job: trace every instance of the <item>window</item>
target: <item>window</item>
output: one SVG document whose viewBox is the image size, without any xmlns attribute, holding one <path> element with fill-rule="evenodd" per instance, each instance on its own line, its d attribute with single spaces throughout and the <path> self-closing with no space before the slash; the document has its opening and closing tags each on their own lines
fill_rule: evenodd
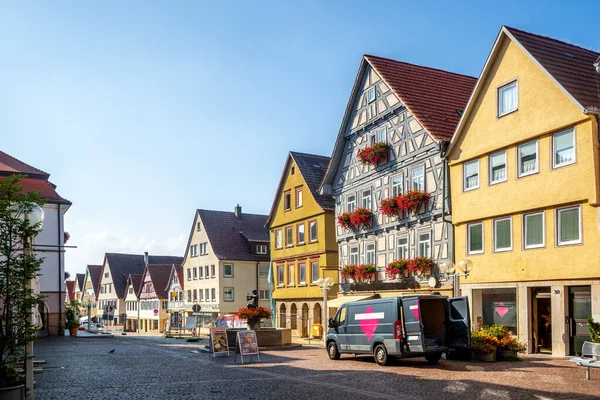
<svg viewBox="0 0 600 400">
<path fill-rule="evenodd" d="M 199 253 L 202 255 L 208 254 L 207 247 L 207 243 L 205 242 L 206 243 L 201 243 L 199 246 Z"/>
<path fill-rule="evenodd" d="M 193 291 L 189 290 L 187 292 L 187 301 L 190 302 L 192 301 L 192 292 Z M 142 302 L 142 306 L 144 306 L 145 302 Z"/>
<path fill-rule="evenodd" d="M 353 212 L 356 208 L 356 195 L 349 195 L 347 198 L 347 212 Z"/>
<path fill-rule="evenodd" d="M 483 241 L 483 223 L 474 223 L 467 226 L 468 235 L 468 239 L 467 243 L 468 247 L 468 254 L 481 254 L 484 252 Z"/>
<path fill-rule="evenodd" d="M 289 211 L 291 208 L 291 193 L 289 190 L 284 192 L 284 209 L 285 211 Z"/>
<path fill-rule="evenodd" d="M 394 177 L 392 177 L 391 187 L 392 191 L 392 196 L 399 196 L 403 194 L 403 177 L 402 175 L 398 175 Z"/>
<path fill-rule="evenodd" d="M 206 302 L 210 301 L 210 293 L 209 289 L 205 289 L 205 300 Z"/>
<path fill-rule="evenodd" d="M 270 298 L 270 291 L 268 290 L 259 290 L 259 300 L 269 300 Z"/>
<path fill-rule="evenodd" d="M 292 264 L 288 264 L 288 285 L 293 285 L 294 283 L 294 265 Z"/>
<path fill-rule="evenodd" d="M 224 264 L 223 272 L 223 276 L 226 277 L 233 277 L 233 264 Z"/>
<path fill-rule="evenodd" d="M 198 267 L 198 271 L 199 279 L 203 279 L 203 269 L 202 267 Z"/>
<path fill-rule="evenodd" d="M 275 232 L 275 240 L 276 248 L 282 248 L 282 231 L 281 229 L 277 229 Z"/>
<path fill-rule="evenodd" d="M 211 290 L 211 301 L 214 302 L 216 301 L 216 290 L 217 289 L 213 288 Z"/>
<path fill-rule="evenodd" d="M 506 172 L 506 151 L 502 151 L 493 154 L 489 156 L 489 180 L 490 184 L 493 184 L 506 181 L 507 177 Z"/>
<path fill-rule="evenodd" d="M 191 269 L 187 269 L 187 280 L 190 281 L 191 279 Z"/>
<path fill-rule="evenodd" d="M 133 287 L 129 287 L 128 289 L 128 293 L 131 294 L 133 294 Z"/>
<path fill-rule="evenodd" d="M 295 168 L 296 167 L 292 166 L 291 171 L 291 175 L 294 175 L 295 173 Z"/>
<path fill-rule="evenodd" d="M 306 263 L 301 263 L 298 265 L 299 271 L 299 284 L 306 284 Z"/>
<path fill-rule="evenodd" d="M 197 222 L 197 231 L 201 231 L 201 222 Z"/>
<path fill-rule="evenodd" d="M 412 171 L 412 189 L 415 190 L 425 191 L 424 172 L 424 167 L 420 167 Z"/>
<path fill-rule="evenodd" d="M 209 272 L 209 267 L 207 264 L 205 267 L 205 278 L 208 279 L 210 275 Z"/>
<path fill-rule="evenodd" d="M 300 244 L 304 244 L 305 242 L 305 237 L 304 232 L 305 226 L 304 224 L 301 224 L 297 225 L 297 243 Z"/>
<path fill-rule="evenodd" d="M 371 264 L 375 265 L 375 243 L 367 243 L 366 246 L 365 256 L 366 258 L 366 264 Z"/>
<path fill-rule="evenodd" d="M 284 266 L 278 266 L 277 269 L 277 285 L 279 286 L 283 286 L 284 284 Z"/>
<path fill-rule="evenodd" d="M 234 301 L 234 288 L 232 287 L 224 287 L 223 290 L 223 300 L 226 301 Z"/>
<path fill-rule="evenodd" d="M 359 264 L 358 247 L 352 247 L 351 249 L 350 247 L 349 264 L 350 265 L 357 265 Z"/>
<path fill-rule="evenodd" d="M 303 203 L 303 192 L 301 186 L 300 188 L 296 188 L 295 192 L 296 198 L 296 208 L 302 207 Z"/>
<path fill-rule="evenodd" d="M 197 245 L 194 245 L 190 246 L 190 255 L 191 257 L 195 257 L 198 256 L 198 247 Z"/>
<path fill-rule="evenodd" d="M 498 89 L 498 115 L 499 117 L 514 111 L 518 109 L 517 82 L 515 81 L 503 86 Z"/>
<path fill-rule="evenodd" d="M 384 126 L 383 128 L 378 131 L 378 141 L 381 142 L 387 142 L 387 127 Z"/>
<path fill-rule="evenodd" d="M 197 275 L 197 268 L 193 268 L 193 279 L 196 280 L 197 280 L 198 276 Z"/>
<path fill-rule="evenodd" d="M 309 240 L 310 242 L 314 242 L 317 241 L 318 237 L 317 236 L 317 221 L 310 221 L 309 224 Z"/>
<path fill-rule="evenodd" d="M 431 234 L 429 233 L 425 233 L 423 234 L 419 234 L 418 239 L 418 255 L 420 256 L 427 257 L 431 257 L 431 242 L 430 238 Z"/>
<path fill-rule="evenodd" d="M 557 210 L 558 218 L 558 226 L 557 231 L 558 241 L 558 245 L 565 245 L 581 243 L 581 222 L 580 207 L 576 206 Z"/>
<path fill-rule="evenodd" d="M 575 143 L 574 128 L 553 135 L 553 167 L 558 167 L 575 163 L 576 158 L 575 155 Z"/>
<path fill-rule="evenodd" d="M 480 298 L 481 302 L 482 324 L 489 325 L 495 324 L 504 325 L 512 332 L 517 332 L 517 317 L 518 313 L 516 288 L 503 288 L 501 289 L 484 289 L 480 290 L 476 289 L 473 290 L 474 295 L 479 295 L 475 298 Z M 504 309 L 500 313 L 498 309 L 500 305 Z"/>
<path fill-rule="evenodd" d="M 104 275 L 105 278 L 108 278 L 109 277 L 109 273 L 107 271 Z"/>
<path fill-rule="evenodd" d="M 519 146 L 518 151 L 519 177 L 528 175 L 533 174 L 538 172 L 538 141 L 533 141 Z"/>
<path fill-rule="evenodd" d="M 105 293 L 105 288 L 103 284 L 100 289 L 100 293 L 103 294 Z M 189 278 L 188 279 L 189 281 Z"/>
<path fill-rule="evenodd" d="M 286 247 L 290 247 L 293 245 L 292 228 L 291 226 L 285 228 L 286 232 Z"/>
<path fill-rule="evenodd" d="M 372 200 L 371 191 L 370 189 L 368 190 L 364 190 L 362 193 L 362 207 L 370 210 L 372 207 Z"/>
<path fill-rule="evenodd" d="M 463 164 L 464 190 L 466 191 L 478 188 L 479 186 L 479 160 L 472 160 L 474 161 L 467 162 Z"/>
<path fill-rule="evenodd" d="M 199 289 L 199 301 L 203 301 L 203 290 L 201 289 Z"/>
<path fill-rule="evenodd" d="M 267 254 L 267 246 L 268 245 L 260 244 L 256 246 L 257 255 L 258 254 Z"/>
<path fill-rule="evenodd" d="M 193 300 L 196 301 L 197 301 L 197 289 L 194 289 L 193 292 Z"/>
<path fill-rule="evenodd" d="M 311 264 L 311 280 L 313 283 L 317 281 L 319 278 L 319 265 L 318 261 L 312 261 Z"/>
<path fill-rule="evenodd" d="M 513 250 L 512 249 L 511 217 L 495 220 L 494 221 L 494 237 L 495 251 L 498 252 Z"/>
<path fill-rule="evenodd" d="M 397 238 L 397 258 L 400 259 L 409 259 L 409 257 L 408 238 Z"/>
<path fill-rule="evenodd" d="M 545 247 L 544 220 L 544 212 L 540 212 L 536 213 L 524 215 L 524 247 L 527 249 Z"/>
<path fill-rule="evenodd" d="M 215 265 L 211 265 L 211 277 L 213 277 L 214 278 L 216 274 Z"/>
<path fill-rule="evenodd" d="M 269 266 L 259 266 L 259 277 L 268 277 L 269 271 Z"/>
<path fill-rule="evenodd" d="M 368 103 L 370 103 L 374 102 L 376 98 L 375 87 L 372 87 L 367 90 L 367 99 Z"/>
</svg>

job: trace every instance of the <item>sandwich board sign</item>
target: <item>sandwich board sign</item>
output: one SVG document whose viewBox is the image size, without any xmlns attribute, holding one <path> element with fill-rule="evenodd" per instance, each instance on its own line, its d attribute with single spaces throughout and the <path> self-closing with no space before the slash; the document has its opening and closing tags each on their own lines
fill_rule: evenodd
<svg viewBox="0 0 600 400">
<path fill-rule="evenodd" d="M 260 358 L 257 339 L 255 331 L 251 330 L 245 331 L 237 331 L 237 345 L 241 357 L 242 365 L 244 362 L 243 356 L 248 356 L 252 357 L 255 354 L 258 358 L 259 363 L 260 362 Z"/>
<path fill-rule="evenodd" d="M 226 353 L 229 357 L 229 349 L 227 339 L 226 328 L 214 327 L 216 328 L 210 328 L 210 349 L 213 355 L 213 359 L 217 353 Z"/>
</svg>

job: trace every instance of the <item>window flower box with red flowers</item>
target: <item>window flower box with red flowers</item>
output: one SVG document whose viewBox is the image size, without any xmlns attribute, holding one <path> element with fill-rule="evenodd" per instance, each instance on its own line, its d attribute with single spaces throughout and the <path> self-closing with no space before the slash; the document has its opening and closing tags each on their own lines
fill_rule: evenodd
<svg viewBox="0 0 600 400">
<path fill-rule="evenodd" d="M 435 267 L 435 263 L 432 259 L 428 257 L 421 256 L 410 260 L 408 260 L 407 266 L 408 270 L 414 274 L 418 274 L 420 272 L 426 275 L 431 275 Z"/>
<path fill-rule="evenodd" d="M 350 230 L 351 229 L 359 229 L 363 227 L 371 224 L 373 213 L 370 209 L 363 208 L 359 208 L 352 212 L 345 212 L 337 216 L 338 223 L 342 228 Z"/>
<path fill-rule="evenodd" d="M 341 272 L 341 276 L 347 280 L 351 279 L 354 280 L 356 279 L 357 267 L 356 265 L 347 265 L 342 268 Z"/>
<path fill-rule="evenodd" d="M 351 228 L 351 214 L 353 214 L 349 212 L 345 212 L 337 216 L 338 225 L 339 224 L 342 228 L 350 230 Z"/>
<path fill-rule="evenodd" d="M 417 190 L 413 190 L 407 192 L 400 197 L 402 197 L 399 201 L 399 206 L 405 211 L 411 210 L 411 209 L 415 210 L 422 204 L 427 203 L 430 197 L 429 193 L 423 191 Z"/>
<path fill-rule="evenodd" d="M 386 267 L 386 274 L 389 279 L 393 280 L 397 279 L 400 280 L 404 277 L 408 277 L 409 272 L 408 267 L 408 260 L 404 259 L 399 259 L 392 262 Z"/>
<path fill-rule="evenodd" d="M 366 147 L 361 149 L 357 152 L 357 156 L 362 164 L 370 164 L 376 166 L 382 161 L 386 160 L 390 149 L 390 145 L 386 142 L 378 142 L 371 146 Z"/>
<path fill-rule="evenodd" d="M 375 280 L 377 272 L 377 267 L 373 264 L 362 264 L 360 265 L 348 265 L 342 268 L 341 272 L 341 276 L 347 280 L 351 280 L 355 282 L 371 282 Z"/>
<path fill-rule="evenodd" d="M 399 216 L 404 210 L 400 206 L 401 196 L 396 196 L 384 199 L 380 202 L 380 210 L 383 215 L 388 217 Z"/>
</svg>

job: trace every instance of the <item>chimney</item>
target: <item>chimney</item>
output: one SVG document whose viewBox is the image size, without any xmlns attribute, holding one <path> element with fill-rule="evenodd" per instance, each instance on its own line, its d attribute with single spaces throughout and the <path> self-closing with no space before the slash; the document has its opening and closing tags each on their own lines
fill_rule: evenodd
<svg viewBox="0 0 600 400">
<path fill-rule="evenodd" d="M 144 263 L 147 268 L 148 265 L 148 252 L 144 252 Z"/>
<path fill-rule="evenodd" d="M 242 219 L 242 209 L 240 205 L 238 203 L 234 210 L 235 215 L 238 221 L 241 221 Z"/>
</svg>

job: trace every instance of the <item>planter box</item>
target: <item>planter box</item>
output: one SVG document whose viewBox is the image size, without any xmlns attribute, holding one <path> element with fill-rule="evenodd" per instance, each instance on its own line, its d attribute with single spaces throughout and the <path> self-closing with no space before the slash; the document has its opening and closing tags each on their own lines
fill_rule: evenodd
<svg viewBox="0 0 600 400">
<path fill-rule="evenodd" d="M 5 388 L 0 388 L 0 400 L 25 400 L 25 385 L 21 385 L 17 386 Z"/>
<path fill-rule="evenodd" d="M 516 351 L 510 350 L 497 350 L 497 352 L 496 357 L 498 361 L 514 361 L 518 359 L 518 354 Z"/>
<path fill-rule="evenodd" d="M 388 282 L 383 282 L 359 283 L 354 283 L 350 285 L 352 291 L 372 291 L 395 290 L 401 290 L 417 288 L 420 286 L 414 279 L 408 279 L 408 280 Z"/>
<path fill-rule="evenodd" d="M 291 329 L 285 328 L 262 328 L 258 330 L 255 330 L 259 347 L 277 347 L 291 344 Z M 247 329 L 233 328 L 229 328 L 226 330 L 229 350 L 235 352 L 237 332 L 240 331 L 244 331 Z"/>
<path fill-rule="evenodd" d="M 492 362 L 496 361 L 496 351 L 487 354 L 479 352 L 474 351 L 473 354 L 473 358 L 476 360 L 484 362 Z"/>
</svg>

